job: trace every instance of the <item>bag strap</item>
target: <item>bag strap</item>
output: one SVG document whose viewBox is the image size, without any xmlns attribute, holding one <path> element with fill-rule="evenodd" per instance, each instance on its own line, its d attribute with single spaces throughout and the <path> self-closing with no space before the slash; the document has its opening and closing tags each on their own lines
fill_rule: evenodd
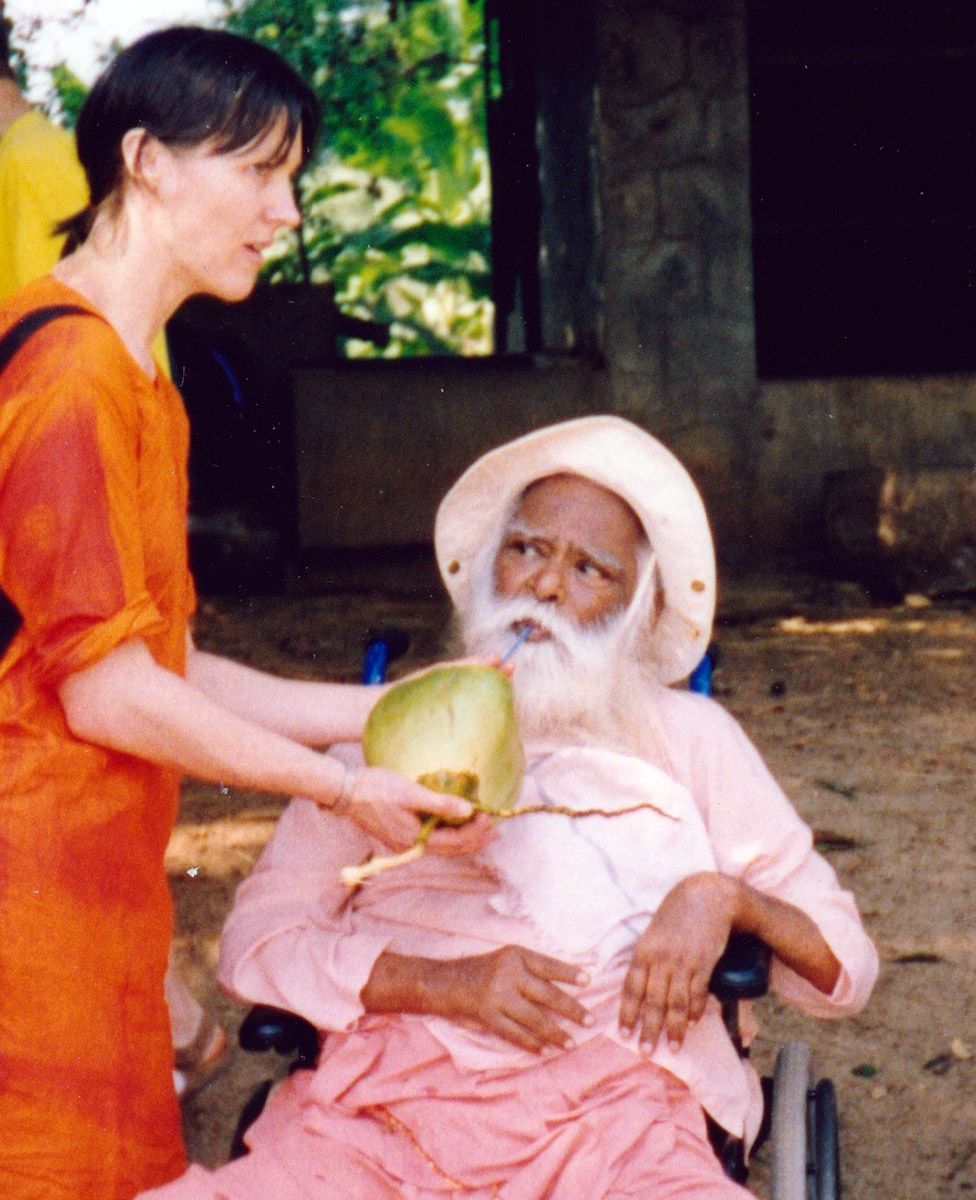
<svg viewBox="0 0 976 1200">
<path fill-rule="evenodd" d="M 94 315 L 90 310 L 74 305 L 63 304 L 45 306 L 28 312 L 15 323 L 0 340 L 0 373 L 2 373 L 16 354 L 33 335 L 50 322 L 58 318 L 69 315 Z"/>
<path fill-rule="evenodd" d="M 63 316 L 74 315 L 95 316 L 91 311 L 75 305 L 63 304 L 46 306 L 30 311 L 18 320 L 0 340 L 0 374 L 4 371 L 16 354 L 33 335 L 50 322 Z M 0 659 L 6 652 L 23 622 L 22 614 L 0 587 Z"/>
</svg>

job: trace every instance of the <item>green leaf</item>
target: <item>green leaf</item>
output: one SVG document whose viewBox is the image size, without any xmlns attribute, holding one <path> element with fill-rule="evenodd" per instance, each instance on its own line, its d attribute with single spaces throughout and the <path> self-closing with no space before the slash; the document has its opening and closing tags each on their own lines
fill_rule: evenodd
<svg viewBox="0 0 976 1200">
<path fill-rule="evenodd" d="M 226 0 L 227 26 L 278 49 L 314 85 L 324 113 L 324 147 L 306 173 L 301 187 L 305 209 L 304 243 L 313 278 L 328 278 L 335 283 L 339 305 L 359 304 L 380 320 L 395 287 L 397 318 L 405 305 L 412 313 L 391 344 L 390 354 L 462 352 L 471 345 L 490 346 L 490 235 L 483 70 L 483 0 L 418 0 L 392 7 L 383 0 L 364 0 L 352 7 L 347 0 Z M 447 334 L 433 332 L 424 315 L 435 288 L 440 289 L 434 308 L 445 313 L 443 288 L 455 296 Z M 265 269 L 268 278 L 298 278 L 295 266 L 279 257 Z M 362 172 L 360 183 L 348 175 L 349 170 Z"/>
</svg>

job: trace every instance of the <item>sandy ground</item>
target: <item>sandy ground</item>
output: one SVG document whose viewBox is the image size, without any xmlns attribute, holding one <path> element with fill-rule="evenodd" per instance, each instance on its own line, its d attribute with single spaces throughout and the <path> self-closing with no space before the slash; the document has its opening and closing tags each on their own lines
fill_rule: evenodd
<svg viewBox="0 0 976 1200">
<path fill-rule="evenodd" d="M 810 1042 L 822 1073 L 832 1078 L 839 1092 L 845 1194 L 849 1200 L 935 1200 L 976 1189 L 976 938 L 974 931 L 976 728 L 976 608 L 972 602 L 873 608 L 856 589 L 795 579 L 742 582 L 728 588 L 721 609 L 718 697 L 741 720 L 806 819 L 847 887 L 854 889 L 882 957 L 882 974 L 872 1002 L 861 1016 L 836 1024 L 817 1024 L 764 1000 L 758 1064 L 768 1070 L 780 1042 L 795 1036 Z M 412 634 L 406 669 L 435 658 L 446 615 L 442 600 L 424 592 L 395 595 L 363 590 L 302 599 L 273 597 L 205 603 L 196 629 L 199 643 L 260 666 L 302 677 L 355 678 L 360 647 L 369 628 L 395 621 Z M 219 931 L 235 890 L 269 836 L 283 801 L 189 784 L 167 859 L 178 910 L 179 942 L 197 991 L 229 1029 L 236 1029 L 244 1010 L 217 991 L 212 975 Z M 280 1070 L 272 1055 L 245 1054 L 235 1048 L 226 1069 L 184 1108 L 190 1156 L 211 1164 L 224 1161 L 240 1104 L 256 1081 Z M 764 1193 L 765 1152 L 750 1185 Z"/>
</svg>

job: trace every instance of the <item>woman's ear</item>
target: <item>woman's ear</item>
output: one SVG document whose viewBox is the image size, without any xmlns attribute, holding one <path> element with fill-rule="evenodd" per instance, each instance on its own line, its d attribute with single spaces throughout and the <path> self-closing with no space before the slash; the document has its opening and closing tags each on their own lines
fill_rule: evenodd
<svg viewBox="0 0 976 1200">
<path fill-rule="evenodd" d="M 161 142 L 140 126 L 127 131 L 123 136 L 121 143 L 121 152 L 127 178 L 134 183 L 155 190 L 159 182 L 162 154 L 166 151 Z"/>
</svg>

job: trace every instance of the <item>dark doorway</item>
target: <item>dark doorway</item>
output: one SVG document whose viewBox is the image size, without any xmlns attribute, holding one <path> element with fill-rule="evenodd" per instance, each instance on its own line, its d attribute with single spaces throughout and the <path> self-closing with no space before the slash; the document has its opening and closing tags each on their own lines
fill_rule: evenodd
<svg viewBox="0 0 976 1200">
<path fill-rule="evenodd" d="M 873 3 L 832 0 L 813 6 L 750 0 L 749 19 L 755 286 L 758 368 L 762 377 L 956 372 L 976 369 L 976 8 L 969 0 L 933 4 L 924 0 L 889 0 Z"/>
</svg>

